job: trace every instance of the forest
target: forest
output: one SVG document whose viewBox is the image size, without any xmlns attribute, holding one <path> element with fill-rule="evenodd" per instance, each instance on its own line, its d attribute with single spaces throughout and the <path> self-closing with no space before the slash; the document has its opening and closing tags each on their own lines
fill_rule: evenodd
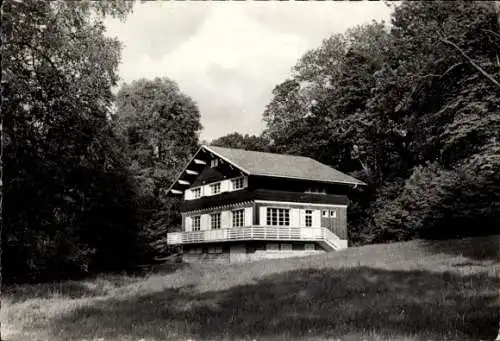
<svg viewBox="0 0 500 341">
<path fill-rule="evenodd" d="M 95 273 L 132 271 L 178 251 L 166 246 L 166 233 L 180 228 L 179 200 L 167 196 L 166 189 L 200 145 L 201 115 L 195 99 L 184 93 L 172 78 L 141 79 L 121 85 L 116 95 L 112 89 L 119 85 L 120 41 L 105 36 L 104 17 L 111 16 L 126 20 L 134 4 L 128 1 L 88 2 L 5 0 L 2 4 L 2 214 L 1 248 L 3 283 L 21 283 L 85 277 Z M 372 22 L 329 37 L 316 48 L 305 53 L 292 68 L 288 77 L 274 87 L 270 101 L 261 114 L 266 127 L 260 136 L 233 133 L 209 142 L 213 145 L 309 156 L 364 181 L 369 185 L 353 194 L 348 210 L 349 240 L 354 245 L 423 239 L 444 239 L 500 233 L 500 7 L 494 2 L 403 2 L 394 5 L 390 23 Z"/>
</svg>

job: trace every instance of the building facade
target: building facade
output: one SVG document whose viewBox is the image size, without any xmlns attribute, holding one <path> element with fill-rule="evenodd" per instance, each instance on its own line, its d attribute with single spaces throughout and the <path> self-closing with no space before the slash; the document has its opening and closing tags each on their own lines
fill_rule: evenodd
<svg viewBox="0 0 500 341">
<path fill-rule="evenodd" d="M 169 245 L 182 245 L 184 262 L 210 261 L 230 263 L 263 259 L 299 256 L 344 249 L 348 246 L 347 235 L 347 216 L 348 194 L 352 189 L 364 183 L 310 158 L 208 146 L 202 146 L 188 164 L 169 190 L 169 194 L 184 196 L 181 208 L 182 220 L 182 231 L 169 233 L 167 237 Z"/>
</svg>

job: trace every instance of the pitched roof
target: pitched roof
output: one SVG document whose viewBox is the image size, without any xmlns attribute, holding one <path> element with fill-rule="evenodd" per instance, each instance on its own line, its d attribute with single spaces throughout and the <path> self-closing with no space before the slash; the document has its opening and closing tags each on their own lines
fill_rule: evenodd
<svg viewBox="0 0 500 341">
<path fill-rule="evenodd" d="M 250 151 L 239 149 L 226 148 L 213 146 L 203 146 L 204 149 L 218 156 L 249 175 L 291 178 L 305 180 L 326 182 L 333 183 L 341 183 L 357 185 L 366 185 L 365 183 L 333 168 L 308 157 L 291 155 L 262 152 Z"/>
</svg>

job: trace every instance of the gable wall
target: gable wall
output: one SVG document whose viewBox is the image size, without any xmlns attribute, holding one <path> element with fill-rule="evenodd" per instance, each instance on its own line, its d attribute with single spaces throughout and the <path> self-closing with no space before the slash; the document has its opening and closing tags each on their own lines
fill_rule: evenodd
<svg viewBox="0 0 500 341">
<path fill-rule="evenodd" d="M 249 189 L 264 189 L 282 191 L 301 193 L 305 193 L 308 188 L 315 188 L 326 191 L 326 194 L 341 195 L 347 195 L 350 191 L 353 185 L 332 184 L 317 182 L 294 179 L 274 177 L 250 176 L 249 181 Z"/>
</svg>

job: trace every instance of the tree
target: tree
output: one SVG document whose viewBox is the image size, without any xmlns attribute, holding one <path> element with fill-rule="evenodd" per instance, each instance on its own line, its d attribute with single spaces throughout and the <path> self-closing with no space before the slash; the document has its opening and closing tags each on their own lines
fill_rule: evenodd
<svg viewBox="0 0 500 341">
<path fill-rule="evenodd" d="M 212 141 L 210 145 L 230 148 L 243 149 L 253 151 L 272 152 L 272 147 L 269 140 L 262 136 L 250 135 L 246 134 L 242 135 L 236 132 L 218 138 Z"/>
<path fill-rule="evenodd" d="M 128 168 L 135 178 L 140 190 L 143 225 L 142 234 L 146 246 L 145 255 L 148 259 L 164 255 L 168 249 L 166 245 L 166 232 L 180 226 L 179 215 L 179 200 L 167 197 L 165 191 L 175 179 L 177 174 L 191 157 L 198 147 L 198 134 L 202 127 L 200 123 L 200 114 L 197 106 L 191 98 L 183 94 L 175 82 L 167 78 L 156 78 L 152 80 L 142 79 L 122 86 L 117 95 L 117 111 L 114 117 L 115 131 L 120 135 L 126 146 L 126 152 L 128 156 Z"/>
<path fill-rule="evenodd" d="M 310 156 L 360 178 L 369 184 L 362 195 L 357 194 L 350 206 L 349 219 L 351 238 L 359 242 L 381 238 L 385 240 L 425 236 L 431 238 L 457 235 L 447 230 L 443 222 L 450 221 L 452 216 L 463 217 L 462 221 L 479 222 L 497 227 L 498 187 L 492 182 L 498 173 L 500 121 L 497 93 L 500 89 L 498 54 L 498 9 L 488 3 L 450 2 L 437 1 L 432 3 L 404 2 L 394 9 L 390 31 L 382 22 L 353 28 L 344 34 L 330 37 L 317 49 L 307 52 L 297 63 L 291 78 L 275 88 L 274 96 L 264 113 L 265 133 L 274 143 L 277 150 Z M 411 201 L 417 199 L 421 201 L 418 210 L 424 210 L 426 232 L 421 229 L 423 224 L 413 219 L 415 208 Z"/>
<path fill-rule="evenodd" d="M 353 28 L 343 35 L 335 35 L 325 40 L 320 47 L 306 53 L 298 62 L 294 68 L 293 77 L 277 86 L 273 92 L 274 96 L 263 115 L 266 126 L 265 135 L 273 141 L 275 148 L 279 151 L 309 156 L 355 176 L 369 183 L 370 187 L 362 194 L 357 195 L 354 202 L 350 207 L 349 222 L 351 232 L 358 231 L 350 237 L 356 240 L 364 221 L 360 216 L 366 216 L 368 205 L 374 194 L 374 189 L 380 184 L 385 164 L 382 159 L 388 156 L 394 159 L 388 137 L 395 140 L 398 136 L 392 133 L 393 125 L 381 119 L 366 109 L 372 98 L 372 90 L 376 85 L 378 74 L 390 56 L 391 38 L 384 23 L 374 23 Z"/>
<path fill-rule="evenodd" d="M 22 1 L 4 1 L 2 29 L 2 90 L 4 193 L 2 242 L 4 273 L 6 281 L 21 281 L 59 278 L 104 269 L 122 269 L 133 262 L 135 238 L 135 216 L 133 208 L 133 187 L 118 151 L 118 144 L 107 119 L 113 99 L 111 88 L 116 83 L 120 49 L 118 41 L 104 37 L 103 15 L 109 14 L 124 17 L 130 10 L 133 3 L 123 2 L 104 3 L 82 2 L 73 5 L 63 1 L 43 2 L 26 0 Z"/>
</svg>

